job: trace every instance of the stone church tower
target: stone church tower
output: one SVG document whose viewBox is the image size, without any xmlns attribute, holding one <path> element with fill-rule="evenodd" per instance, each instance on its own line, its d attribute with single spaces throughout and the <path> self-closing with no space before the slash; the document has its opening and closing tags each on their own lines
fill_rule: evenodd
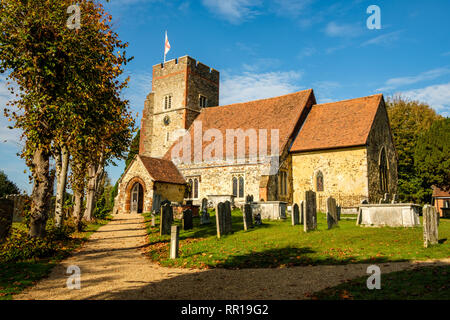
<svg viewBox="0 0 450 320">
<path fill-rule="evenodd" d="M 148 95 L 144 105 L 143 115 L 141 123 L 139 155 L 162 158 L 176 138 L 175 133 L 177 129 L 188 129 L 203 108 L 218 106 L 219 102 L 219 72 L 203 64 L 188 56 L 168 61 L 164 64 L 153 65 L 152 82 L 152 92 Z"/>
</svg>

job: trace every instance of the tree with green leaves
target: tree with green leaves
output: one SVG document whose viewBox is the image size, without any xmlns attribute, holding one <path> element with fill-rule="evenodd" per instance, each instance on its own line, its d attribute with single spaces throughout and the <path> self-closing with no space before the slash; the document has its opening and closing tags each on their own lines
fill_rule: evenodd
<svg viewBox="0 0 450 320">
<path fill-rule="evenodd" d="M 421 201 L 431 203 L 432 186 L 434 185 L 447 191 L 450 186 L 450 118 L 445 118 L 434 122 L 429 129 L 419 136 L 416 147 L 414 157 L 414 163 L 416 168 L 417 174 L 421 178 L 423 192 Z"/>
<path fill-rule="evenodd" d="M 116 33 L 112 31 L 111 16 L 105 12 L 99 1 L 87 0 L 78 1 L 82 15 L 82 28 L 74 30 L 67 28 L 67 8 L 73 4 L 71 0 L 50 1 L 44 0 L 23 1 L 3 0 L 0 9 L 0 73 L 9 72 L 8 78 L 18 84 L 17 100 L 11 102 L 10 106 L 16 110 L 5 110 L 6 115 L 14 122 L 14 127 L 22 129 L 25 145 L 22 155 L 31 171 L 34 184 L 32 196 L 30 236 L 43 237 L 48 216 L 50 194 L 52 189 L 49 162 L 52 155 L 58 160 L 58 152 L 65 150 L 71 155 L 72 172 L 79 174 L 75 178 L 79 192 L 84 193 L 83 184 L 88 168 L 111 157 L 122 154 L 128 147 L 134 122 L 128 110 L 128 102 L 120 99 L 120 90 L 127 85 L 127 80 L 121 81 L 117 80 L 123 71 L 123 67 L 130 59 L 126 58 L 125 48 L 129 45 L 121 41 Z M 64 173 L 60 171 L 57 183 L 62 184 L 61 177 Z"/>
<path fill-rule="evenodd" d="M 414 155 L 418 139 L 421 133 L 429 129 L 434 122 L 442 118 L 428 105 L 424 103 L 413 101 L 398 96 L 387 99 L 387 108 L 395 146 L 398 154 L 398 192 L 400 200 L 406 202 L 422 202 L 424 189 L 421 178 L 418 174 L 414 162 Z"/>
<path fill-rule="evenodd" d="M 18 194 L 20 193 L 19 189 L 16 184 L 9 180 L 6 174 L 1 170 L 0 171 L 0 198 L 7 196 L 5 195 Z"/>
</svg>

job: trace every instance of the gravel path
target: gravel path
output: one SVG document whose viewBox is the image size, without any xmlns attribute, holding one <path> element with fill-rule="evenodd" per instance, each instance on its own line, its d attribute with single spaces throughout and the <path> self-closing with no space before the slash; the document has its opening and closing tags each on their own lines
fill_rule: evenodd
<svg viewBox="0 0 450 320">
<path fill-rule="evenodd" d="M 164 268 L 152 262 L 142 254 L 147 244 L 143 216 L 133 215 L 117 215 L 112 221 L 95 232 L 83 248 L 54 268 L 49 276 L 21 294 L 13 297 L 16 299 L 169 299 L 306 299 L 306 294 L 336 285 L 346 280 L 365 275 L 368 264 L 359 264 L 336 266 L 312 266 L 277 269 L 252 269 L 230 270 L 221 269 L 195 270 L 176 268 Z M 435 265 L 450 264 L 450 259 L 443 259 L 438 261 L 389 263 L 379 264 L 382 273 L 392 272 L 424 265 Z M 65 270 L 73 264 L 81 268 L 81 290 L 69 290 L 66 285 L 68 275 Z"/>
</svg>

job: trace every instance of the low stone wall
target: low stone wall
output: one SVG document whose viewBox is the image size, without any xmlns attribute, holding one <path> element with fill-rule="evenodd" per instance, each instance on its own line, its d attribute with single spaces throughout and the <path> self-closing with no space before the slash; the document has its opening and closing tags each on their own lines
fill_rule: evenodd
<svg viewBox="0 0 450 320">
<path fill-rule="evenodd" d="M 275 201 L 267 201 L 265 202 L 254 202 L 251 204 L 252 208 L 254 214 L 260 213 L 261 219 L 276 220 L 282 219 L 286 219 L 287 206 L 287 202 Z"/>
<path fill-rule="evenodd" d="M 379 226 L 402 227 L 414 227 L 420 225 L 419 215 L 420 209 L 419 205 L 408 203 L 404 204 L 400 203 L 398 204 L 364 204 L 360 205 L 358 214 L 357 223 L 364 226 Z"/>
</svg>

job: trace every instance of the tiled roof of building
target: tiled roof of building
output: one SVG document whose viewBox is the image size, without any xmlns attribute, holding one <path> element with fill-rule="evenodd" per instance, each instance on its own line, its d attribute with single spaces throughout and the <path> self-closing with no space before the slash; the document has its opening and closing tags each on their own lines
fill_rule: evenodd
<svg viewBox="0 0 450 320">
<path fill-rule="evenodd" d="M 310 101 L 310 105 L 315 104 L 313 89 L 301 91 L 277 97 L 247 102 L 215 107 L 205 108 L 195 120 L 201 122 L 203 135 L 207 129 L 217 129 L 222 133 L 223 139 L 223 157 L 226 158 L 226 129 L 243 129 L 241 130 L 255 129 L 259 140 L 259 129 L 267 129 L 267 154 L 271 154 L 271 129 L 279 129 L 279 153 L 281 153 L 287 143 L 294 133 L 294 129 L 298 123 L 303 112 Z M 194 141 L 194 125 L 191 125 L 187 134 L 191 134 L 191 141 Z M 177 142 L 175 142 L 166 154 L 164 158 L 171 159 L 171 152 Z M 203 141 L 203 150 L 212 143 L 210 141 Z M 249 151 L 248 143 L 246 143 L 246 157 L 252 156 Z M 192 145 L 191 150 L 191 161 L 194 161 L 194 148 Z M 235 152 L 237 152 L 236 146 L 235 142 Z M 203 151 L 198 148 L 198 151 Z"/>
<path fill-rule="evenodd" d="M 432 197 L 450 197 L 450 186 L 447 191 L 444 190 L 438 187 L 434 186 L 433 187 L 433 192 Z"/>
<path fill-rule="evenodd" d="M 139 157 L 142 162 L 152 178 L 158 182 L 163 182 L 177 184 L 184 184 L 187 183 L 173 162 L 169 160 L 162 159 L 150 157 L 139 155 Z"/>
<path fill-rule="evenodd" d="M 377 111 L 382 99 L 382 94 L 378 94 L 370 96 L 354 99 L 315 105 L 313 106 L 291 148 L 290 152 L 297 152 L 346 147 L 365 145 Z"/>
</svg>

